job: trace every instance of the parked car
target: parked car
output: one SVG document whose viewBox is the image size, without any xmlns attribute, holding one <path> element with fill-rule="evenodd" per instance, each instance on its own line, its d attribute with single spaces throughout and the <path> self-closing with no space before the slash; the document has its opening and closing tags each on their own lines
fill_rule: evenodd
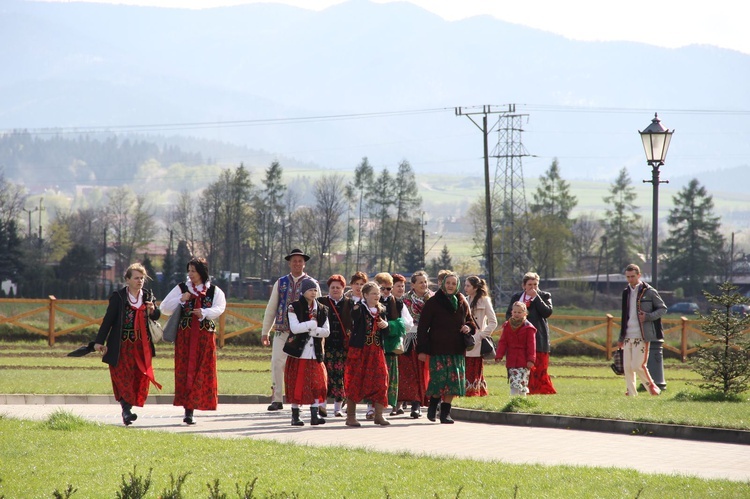
<svg viewBox="0 0 750 499">
<path fill-rule="evenodd" d="M 744 304 L 736 304 L 738 305 L 733 305 L 731 308 L 731 312 L 736 313 L 742 316 L 750 315 L 750 305 Z"/>
<path fill-rule="evenodd" d="M 697 303 L 693 302 L 678 302 L 668 307 L 667 313 L 674 313 L 686 315 L 691 315 L 695 314 L 699 311 L 699 307 Z"/>
</svg>

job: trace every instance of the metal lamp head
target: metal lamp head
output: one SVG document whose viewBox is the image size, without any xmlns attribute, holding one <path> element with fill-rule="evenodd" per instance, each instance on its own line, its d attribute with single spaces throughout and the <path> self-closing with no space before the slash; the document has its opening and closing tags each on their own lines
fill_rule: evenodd
<svg viewBox="0 0 750 499">
<path fill-rule="evenodd" d="M 674 130 L 665 129 L 662 125 L 656 112 L 655 116 L 650 125 L 642 131 L 639 131 L 642 140 L 648 163 L 652 164 L 656 163 L 662 165 L 665 160 Z"/>
</svg>

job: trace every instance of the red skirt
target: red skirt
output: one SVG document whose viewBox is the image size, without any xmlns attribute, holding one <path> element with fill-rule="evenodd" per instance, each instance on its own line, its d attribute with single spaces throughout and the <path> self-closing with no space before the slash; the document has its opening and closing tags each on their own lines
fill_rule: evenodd
<svg viewBox="0 0 750 499">
<path fill-rule="evenodd" d="M 289 355 L 286 360 L 285 373 L 286 401 L 291 404 L 312 404 L 315 402 L 325 402 L 327 394 L 327 387 L 328 381 L 326 368 L 324 364 L 314 359 L 300 359 Z"/>
<path fill-rule="evenodd" d="M 466 356 L 466 397 L 479 396 L 488 396 L 487 384 L 483 374 L 483 357 L 470 357 Z"/>
<path fill-rule="evenodd" d="M 356 403 L 365 401 L 386 406 L 388 402 L 387 397 L 389 378 L 383 349 L 379 346 L 372 344 L 359 348 L 349 347 L 345 367 L 345 391 L 348 397 Z"/>
<path fill-rule="evenodd" d="M 555 394 L 557 393 L 548 374 L 549 353 L 536 352 L 536 360 L 534 366 L 531 371 L 528 384 L 529 394 Z"/>
<path fill-rule="evenodd" d="M 398 390 L 398 400 L 407 402 L 418 401 L 423 405 L 428 405 L 425 394 L 429 379 L 429 364 L 418 360 L 418 353 L 414 347 L 409 352 L 398 356 L 399 383 Z"/>
<path fill-rule="evenodd" d="M 175 344 L 175 396 L 173 404 L 177 406 L 182 406 L 186 409 L 215 410 L 218 402 L 218 389 L 216 365 L 216 346 L 214 333 L 203 329 L 199 330 L 195 338 L 191 338 L 193 333 L 190 328 L 185 329 L 179 328 Z"/>
<path fill-rule="evenodd" d="M 118 363 L 116 366 L 109 366 L 114 396 L 118 402 L 123 400 L 131 405 L 139 407 L 143 407 L 148 396 L 150 383 L 149 379 L 138 367 L 136 359 L 136 355 L 143 357 L 143 352 L 140 344 L 127 340 L 121 342 Z"/>
</svg>

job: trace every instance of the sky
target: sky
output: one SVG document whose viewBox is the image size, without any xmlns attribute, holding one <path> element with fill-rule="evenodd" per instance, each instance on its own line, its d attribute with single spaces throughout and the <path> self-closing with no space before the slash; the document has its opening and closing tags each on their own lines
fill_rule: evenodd
<svg viewBox="0 0 750 499">
<path fill-rule="evenodd" d="M 633 0 L 629 1 L 573 0 L 412 0 L 408 1 L 451 21 L 479 15 L 490 15 L 501 20 L 558 34 L 572 39 L 586 41 L 633 41 L 664 47 L 675 48 L 693 44 L 708 44 L 750 54 L 750 35 L 742 0 L 714 0 L 710 3 L 687 0 Z M 81 0 L 91 2 L 196 9 L 255 3 L 281 3 L 313 10 L 321 10 L 346 0 Z M 378 3 L 388 3 L 396 0 L 369 0 Z M 46 1 L 69 2 L 74 0 L 41 0 Z"/>
</svg>

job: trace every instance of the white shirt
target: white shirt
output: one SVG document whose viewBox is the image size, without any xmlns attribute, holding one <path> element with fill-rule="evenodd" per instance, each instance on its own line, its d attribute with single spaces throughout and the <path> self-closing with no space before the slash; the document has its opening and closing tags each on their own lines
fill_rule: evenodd
<svg viewBox="0 0 750 499">
<path fill-rule="evenodd" d="M 226 299 L 223 291 L 219 288 L 214 286 L 214 291 L 212 307 L 200 309 L 200 320 L 209 319 L 213 320 L 218 318 L 224 313 L 226 306 Z M 160 310 L 167 315 L 171 315 L 178 311 L 180 306 L 184 303 L 181 299 L 183 294 L 179 285 L 173 288 L 160 304 Z M 207 290 L 212 286 L 210 281 L 195 288 L 189 280 L 186 284 L 189 292 L 195 296 L 199 296 L 199 291 Z"/>
<path fill-rule="evenodd" d="M 637 303 L 637 293 L 640 282 L 634 287 L 628 285 L 629 291 L 628 308 L 629 306 L 628 321 L 626 327 L 626 338 L 642 338 L 642 335 L 640 323 L 638 316 Z"/>
<path fill-rule="evenodd" d="M 316 359 L 314 347 L 314 338 L 324 338 L 329 336 L 330 332 L 330 326 L 327 318 L 322 328 L 317 326 L 317 321 L 313 319 L 304 322 L 300 322 L 291 305 L 288 307 L 288 315 L 290 330 L 292 334 L 300 334 L 309 333 L 309 337 L 301 355 L 299 359 Z M 316 300 L 313 305 L 313 314 L 317 316 L 318 305 Z"/>
</svg>

